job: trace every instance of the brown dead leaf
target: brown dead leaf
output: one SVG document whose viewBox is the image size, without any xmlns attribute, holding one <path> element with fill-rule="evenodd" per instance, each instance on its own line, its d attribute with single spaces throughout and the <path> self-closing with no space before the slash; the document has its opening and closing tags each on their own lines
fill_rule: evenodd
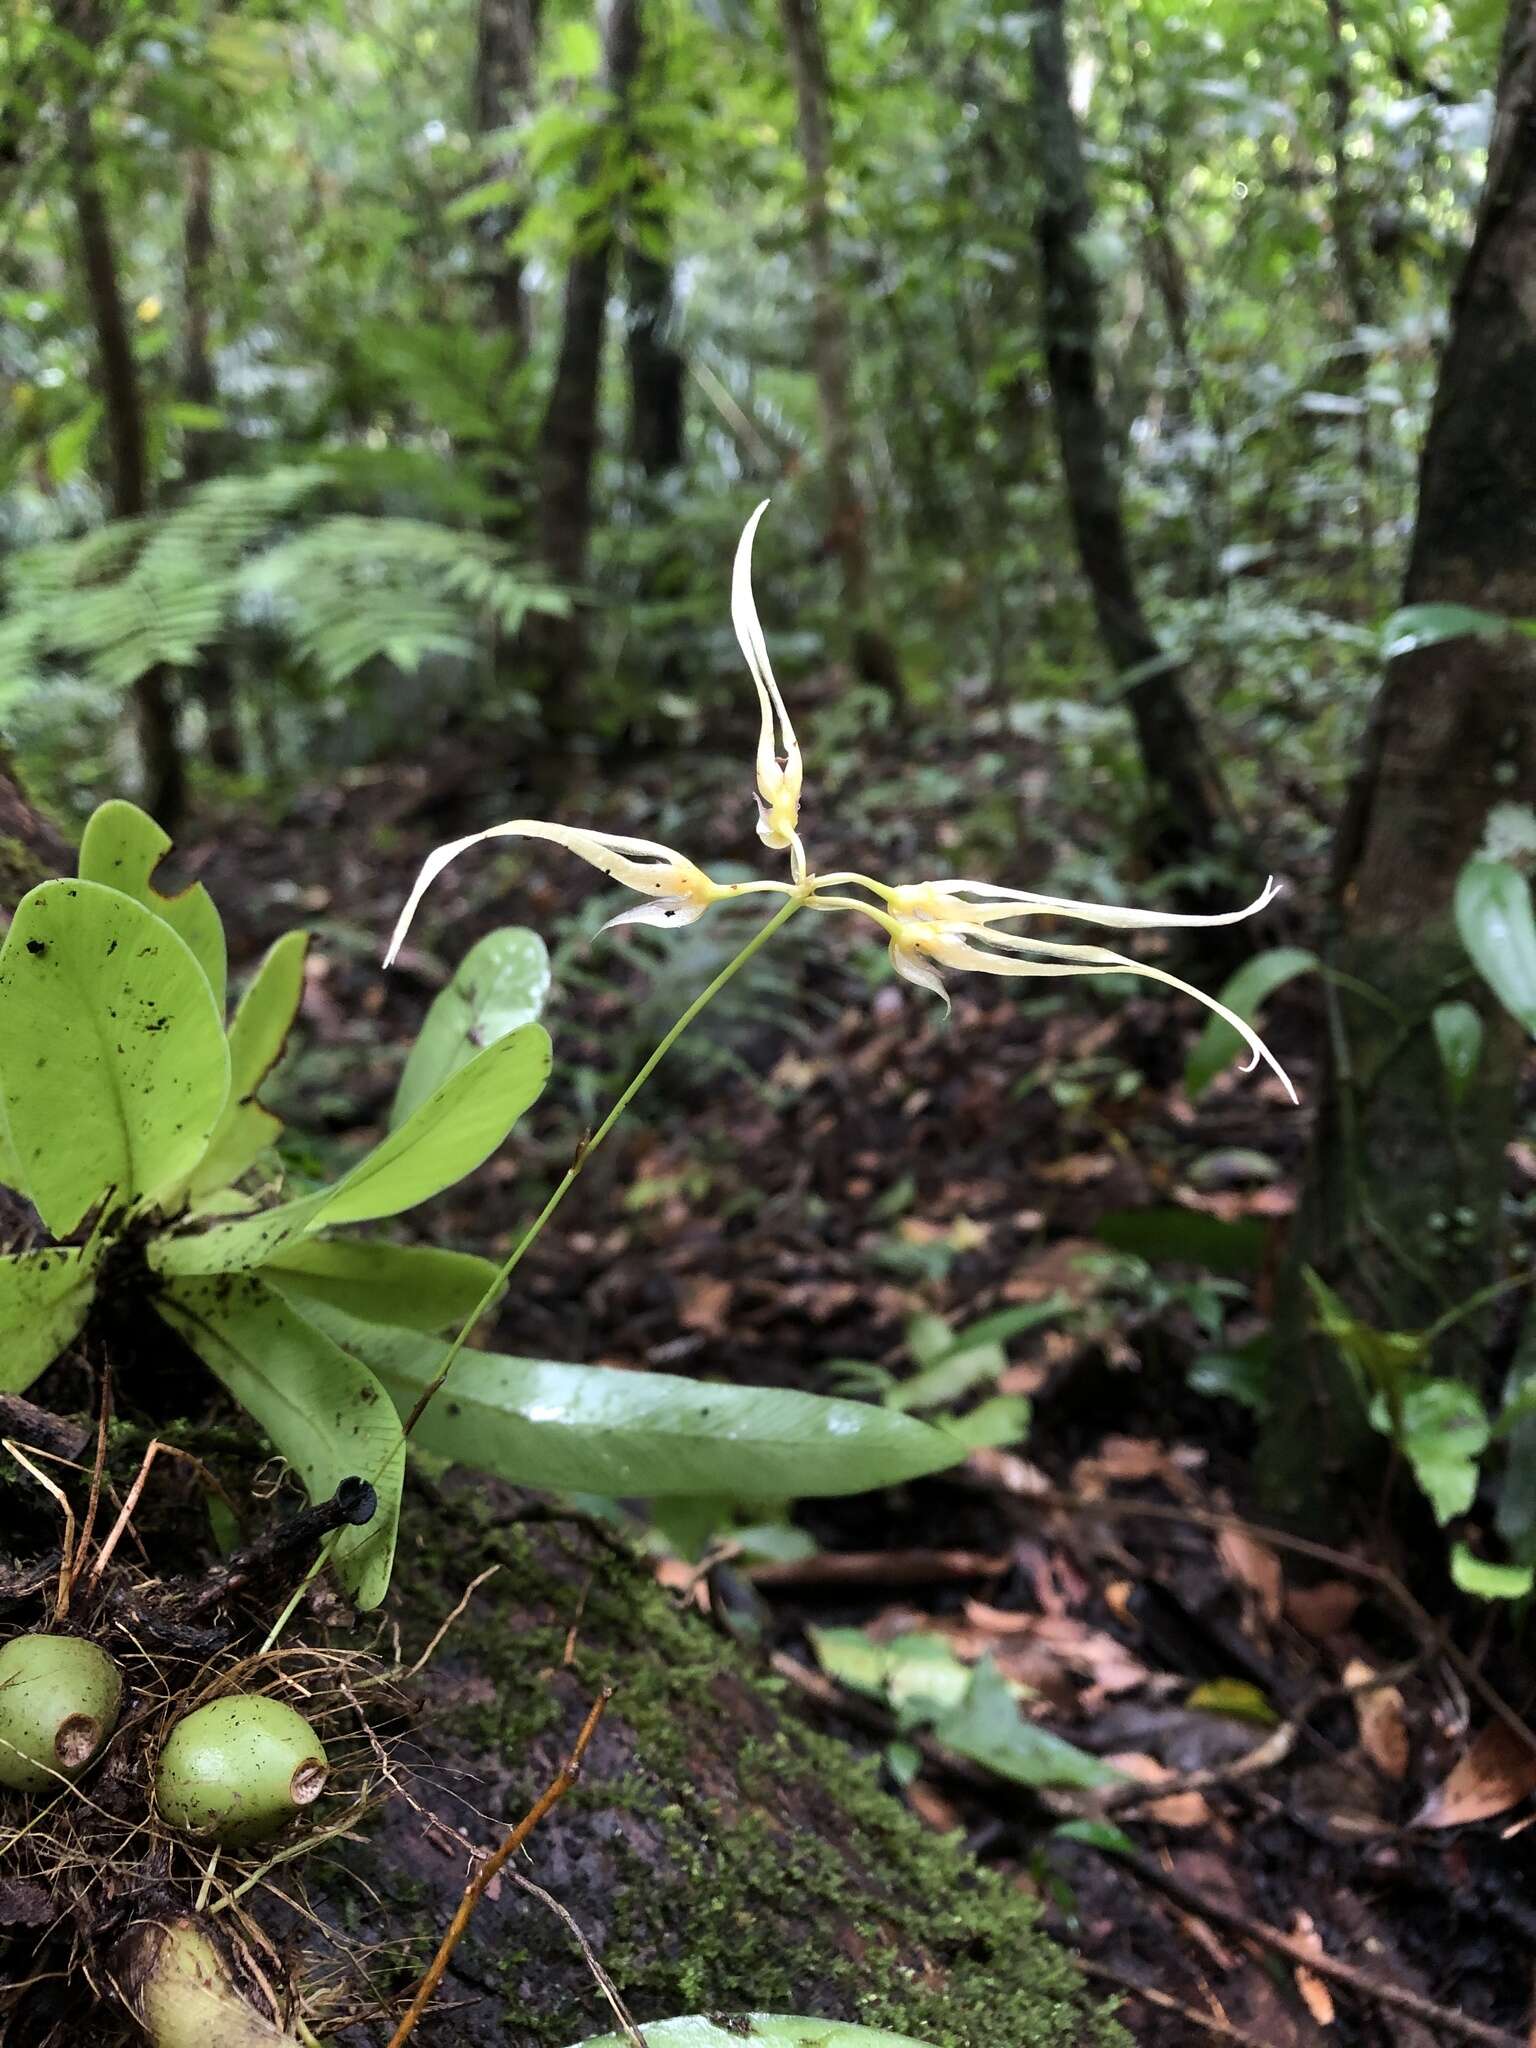
<svg viewBox="0 0 1536 2048">
<path fill-rule="evenodd" d="M 1229 1575 L 1252 1596 L 1264 1621 L 1272 1625 L 1280 1619 L 1283 1603 L 1283 1572 L 1279 1557 L 1272 1549 L 1240 1528 L 1228 1525 L 1218 1534 L 1216 1549 Z"/>
<path fill-rule="evenodd" d="M 721 1336 L 728 1326 L 733 1290 L 730 1281 L 706 1276 L 692 1276 L 680 1282 L 681 1299 L 677 1317 L 683 1327 L 710 1336 Z"/>
<path fill-rule="evenodd" d="M 957 1655 L 974 1658 L 989 1650 L 1003 1668 L 1020 1661 L 1015 1650 L 1033 1650 L 1037 1659 L 1090 1681 L 1083 1704 L 1140 1688 L 1151 1681 L 1152 1673 L 1136 1655 L 1110 1634 L 1068 1615 L 1042 1615 L 1002 1611 L 978 1600 L 968 1600 L 964 1611 L 971 1628 L 960 1638 L 952 1638 Z M 1036 1670 L 1032 1680 L 1039 1685 L 1042 1674 Z M 1023 1674 L 1009 1669 L 1010 1676 Z"/>
<path fill-rule="evenodd" d="M 966 1461 L 965 1470 L 969 1475 L 1011 1494 L 1027 1498 L 1037 1498 L 1052 1491 L 1052 1481 L 1041 1469 L 1015 1453 L 988 1447 L 971 1452 Z"/>
<path fill-rule="evenodd" d="M 1089 1499 L 1103 1498 L 1111 1482 L 1135 1483 L 1158 1479 L 1184 1500 L 1194 1494 L 1188 1474 L 1204 1463 L 1204 1452 L 1187 1446 L 1168 1447 L 1154 1440 L 1112 1435 L 1105 1437 L 1092 1455 L 1078 1460 L 1071 1473 L 1072 1490 Z"/>
<path fill-rule="evenodd" d="M 1081 1263 L 1088 1258 L 1103 1264 L 1104 1246 L 1092 1240 L 1071 1237 L 1058 1239 L 1019 1265 L 1001 1290 L 1007 1302 L 1038 1302 L 1057 1292 L 1065 1294 L 1074 1305 L 1080 1305 L 1101 1292 L 1106 1282 L 1100 1272 Z"/>
<path fill-rule="evenodd" d="M 1198 1791 L 1183 1791 L 1150 1800 L 1140 1810 L 1164 1825 L 1175 1828 L 1194 1828 L 1203 1826 L 1211 1820 L 1210 1807 Z M 1153 1787 L 1174 1777 L 1175 1773 L 1152 1756 L 1138 1752 L 1122 1752 L 1106 1756 L 1102 1761 L 1130 1778 Z"/>
<path fill-rule="evenodd" d="M 1093 1184 L 1110 1176 L 1115 1170 L 1117 1162 L 1113 1153 L 1105 1152 L 1079 1153 L 1036 1165 L 1034 1169 L 1035 1177 L 1044 1182 L 1076 1187 Z"/>
<path fill-rule="evenodd" d="M 1326 1580 L 1309 1587 L 1292 1587 L 1286 1591 L 1284 1605 L 1286 1617 L 1299 1631 L 1315 1641 L 1321 1642 L 1347 1628 L 1354 1616 L 1362 1597 L 1360 1588 L 1342 1580 Z"/>
<path fill-rule="evenodd" d="M 1202 1212 L 1224 1222 L 1237 1222 L 1252 1217 L 1275 1219 L 1287 1217 L 1294 1213 L 1298 1193 L 1293 1185 L 1281 1184 L 1250 1190 L 1227 1190 L 1202 1192 L 1182 1184 L 1174 1192 L 1180 1206 Z"/>
<path fill-rule="evenodd" d="M 1316 2023 L 1321 2027 L 1333 2025 L 1335 2017 L 1334 2001 L 1328 1988 L 1320 1976 L 1298 1964 L 1294 1969 L 1296 1988 Z M 1310 1952 L 1322 1958 L 1326 1953 L 1313 1921 L 1305 1911 L 1297 1910 L 1292 1923 L 1293 1938 Z"/>
<path fill-rule="evenodd" d="M 1373 1764 L 1388 1778 L 1400 1782 L 1406 1775 L 1410 1761 L 1411 1747 L 1403 1696 L 1395 1684 L 1370 1684 L 1376 1675 L 1374 1669 L 1364 1658 L 1352 1657 L 1346 1662 L 1342 1675 L 1344 1683 L 1351 1688 L 1370 1687 L 1352 1692 L 1353 1704 L 1361 1745 Z"/>
<path fill-rule="evenodd" d="M 1440 1786 L 1429 1793 L 1413 1824 L 1430 1828 L 1461 1826 L 1500 1815 L 1536 1790 L 1536 1751 L 1501 1721 L 1490 1722 L 1483 1728 Z"/>
<path fill-rule="evenodd" d="M 918 1778 L 906 1787 L 907 1802 L 929 1828 L 945 1834 L 963 1827 L 963 1819 L 958 1809 L 937 1789 L 922 1778 Z"/>
</svg>

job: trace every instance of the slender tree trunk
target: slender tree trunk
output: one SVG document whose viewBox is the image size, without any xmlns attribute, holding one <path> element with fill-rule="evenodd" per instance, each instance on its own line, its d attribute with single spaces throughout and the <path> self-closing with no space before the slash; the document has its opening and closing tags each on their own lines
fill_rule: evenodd
<svg viewBox="0 0 1536 2048">
<path fill-rule="evenodd" d="M 218 401 L 210 342 L 210 274 L 216 250 L 211 153 L 197 148 L 187 156 L 183 230 L 184 338 L 181 389 L 187 403 L 211 409 Z M 235 682 L 227 648 L 215 641 L 202 650 L 194 682 L 205 711 L 209 757 L 220 768 L 237 773 L 244 761 L 235 697 Z M 219 473 L 222 440 L 217 430 L 198 426 L 187 431 L 182 471 L 186 485 L 194 487 Z"/>
<path fill-rule="evenodd" d="M 1230 846 L 1234 830 L 1231 809 L 1217 765 L 1207 750 L 1174 661 L 1164 653 L 1143 612 L 1130 557 L 1110 423 L 1098 386 L 1099 289 L 1082 242 L 1093 220 L 1079 135 L 1069 95 L 1063 0 L 1043 0 L 1032 18 L 1033 112 L 1042 188 L 1037 227 L 1042 262 L 1046 357 L 1071 521 L 1101 638 L 1117 671 L 1140 677 L 1125 691 L 1150 792 L 1149 849 L 1161 865 L 1208 861 Z"/>
<path fill-rule="evenodd" d="M 856 666 L 863 678 L 895 689 L 900 683 L 899 665 L 893 645 L 880 622 L 874 596 L 867 540 L 867 514 L 855 475 L 855 443 L 851 391 L 849 322 L 833 244 L 829 188 L 831 152 L 829 110 L 831 90 L 818 0 L 778 0 L 795 88 L 799 144 L 805 170 L 805 239 L 812 280 L 812 347 L 822 426 L 822 460 L 827 502 L 827 547 L 839 566 L 845 603 L 852 628 Z"/>
<path fill-rule="evenodd" d="M 570 261 L 566 282 L 561 338 L 538 447 L 541 552 L 545 566 L 555 581 L 578 592 L 587 572 L 592 523 L 593 477 L 600 439 L 600 384 L 615 233 L 611 214 L 595 224 Z M 571 724 L 585 652 L 584 622 L 579 604 L 565 619 L 535 614 L 525 637 L 552 725 Z M 643 52 L 641 0 L 613 0 L 605 40 L 605 79 L 613 100 L 612 122 L 628 125 L 630 96 Z"/>
<path fill-rule="evenodd" d="M 672 266 L 631 244 L 626 260 L 629 305 L 626 342 L 630 381 L 629 453 L 647 479 L 655 482 L 684 466 L 686 361 L 672 337 L 675 314 Z"/>
<path fill-rule="evenodd" d="M 1280 1321 L 1276 1355 L 1305 1362 L 1271 1429 L 1265 1465 L 1279 1505 L 1318 1522 L 1340 1511 L 1342 1475 L 1375 1445 L 1349 1378 L 1327 1347 L 1307 1335 L 1301 1268 L 1314 1265 L 1365 1321 L 1382 1328 L 1420 1328 L 1476 1292 L 1498 1269 L 1505 1147 L 1513 1122 L 1520 1033 L 1471 970 L 1453 925 L 1453 894 L 1460 867 L 1477 851 L 1492 806 L 1536 787 L 1536 646 L 1514 635 L 1454 639 L 1401 656 L 1387 669 L 1336 846 L 1330 958 L 1344 976 L 1330 988 L 1331 1037 L 1310 1167 Z M 1536 0 L 1516 0 L 1507 34 L 1487 180 L 1466 268 L 1458 287 L 1420 474 L 1418 517 L 1403 594 L 1406 603 L 1462 603 L 1516 619 L 1536 615 L 1536 410 L 1509 397 L 1536 389 L 1536 330 L 1529 282 L 1536 271 Z M 1477 1074 L 1459 1098 L 1448 1088 L 1431 1023 L 1434 1007 L 1451 997 L 1477 1005 L 1485 1035 Z M 1484 1371 L 1488 1321 L 1470 1318 L 1436 1348 L 1435 1370 Z"/>
<path fill-rule="evenodd" d="M 1376 518 L 1375 459 L 1370 413 L 1363 396 L 1369 367 L 1369 352 L 1361 336 L 1374 320 L 1374 299 L 1366 266 L 1366 239 L 1361 205 L 1348 152 L 1354 117 L 1354 96 L 1348 20 L 1342 0 L 1326 0 L 1330 53 L 1328 89 L 1333 170 L 1332 209 L 1332 254 L 1349 328 L 1332 381 L 1336 389 L 1360 402 L 1356 437 L 1363 547 L 1361 569 L 1367 603 L 1374 583 L 1374 543 Z"/>
<path fill-rule="evenodd" d="M 540 0 L 479 0 L 472 111 L 476 133 L 487 138 L 511 126 L 528 109 L 533 93 L 540 19 Z M 508 374 L 515 376 L 526 362 L 531 344 L 531 324 L 522 257 L 509 245 L 525 210 L 515 194 L 481 218 L 477 230 L 486 303 L 494 330 L 508 342 Z M 510 446 L 495 470 L 495 484 L 503 504 L 494 528 L 503 539 L 523 539 L 527 522 L 528 463 L 522 446 Z M 516 187 L 522 173 L 514 152 L 502 148 L 492 165 Z"/>
<path fill-rule="evenodd" d="M 101 186 L 89 111 L 77 105 L 68 115 L 69 182 L 78 228 L 78 246 L 96 347 L 98 380 L 109 450 L 111 508 L 116 518 L 139 518 L 148 510 L 148 476 L 144 412 L 129 327 L 121 295 L 111 223 Z M 149 670 L 134 684 L 134 704 L 146 807 L 170 830 L 185 808 L 185 769 L 179 739 L 174 688 L 164 667 Z"/>
</svg>

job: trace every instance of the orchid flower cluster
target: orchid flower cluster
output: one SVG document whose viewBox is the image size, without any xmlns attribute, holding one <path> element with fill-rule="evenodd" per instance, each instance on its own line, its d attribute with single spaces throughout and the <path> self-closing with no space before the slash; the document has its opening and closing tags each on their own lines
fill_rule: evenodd
<svg viewBox="0 0 1536 2048">
<path fill-rule="evenodd" d="M 754 895 L 776 896 L 797 907 L 867 917 L 885 934 L 894 971 L 950 1004 L 944 969 L 1029 979 L 1119 973 L 1156 980 L 1194 998 L 1225 1020 L 1251 1050 L 1245 1072 L 1265 1061 L 1296 1102 L 1296 1091 L 1280 1063 L 1243 1018 L 1199 989 L 1163 969 L 1098 945 L 1073 943 L 1010 928 L 1036 918 L 1067 918 L 1102 927 L 1132 929 L 1226 925 L 1262 911 L 1277 891 L 1272 877 L 1254 901 L 1229 913 L 1198 915 L 1098 905 L 958 877 L 892 884 L 851 870 L 817 874 L 810 869 L 799 829 L 804 762 L 790 717 L 773 673 L 752 590 L 754 536 L 769 501 L 761 503 L 747 522 L 736 552 L 732 581 L 732 623 L 756 689 L 760 711 L 755 780 L 758 837 L 766 848 L 788 855 L 789 879 L 719 883 L 684 855 L 651 840 L 537 820 L 512 820 L 443 844 L 426 858 L 392 934 L 384 965 L 393 963 L 427 888 L 456 857 L 483 841 L 505 837 L 540 839 L 563 847 L 645 899 L 601 928 L 632 924 L 679 926 L 693 923 L 714 905 Z"/>
</svg>

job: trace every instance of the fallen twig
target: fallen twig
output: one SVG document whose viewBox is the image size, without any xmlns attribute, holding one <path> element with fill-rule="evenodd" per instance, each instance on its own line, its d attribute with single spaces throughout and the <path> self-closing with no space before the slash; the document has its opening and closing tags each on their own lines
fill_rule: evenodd
<svg viewBox="0 0 1536 2048">
<path fill-rule="evenodd" d="M 386 2048 L 403 2048 L 436 1990 L 485 1890 L 541 1821 L 565 1795 L 579 1778 L 582 1759 L 612 1695 L 612 1688 L 604 1688 L 589 1711 L 570 1754 L 550 1784 L 492 1854 L 480 1863 L 469 1881 L 445 1935 L 411 2003 L 391 2037 Z"/>
<path fill-rule="evenodd" d="M 1478 2044 L 1480 2048 L 1528 2048 L 1523 2039 L 1435 2002 L 1418 1993 L 1333 1958 L 1236 1908 L 1207 1896 L 1148 1858 L 1121 1850 L 1119 1861 L 1146 1883 L 1160 1890 L 1183 1910 L 1242 1935 L 1320 1977 L 1327 1978 L 1361 1998 L 1399 2010 L 1440 2031 L 1439 2037 Z"/>
<path fill-rule="evenodd" d="M 1272 2043 L 1246 2029 L 1177 1999 L 1155 1987 L 1149 1986 L 1107 1965 L 1074 1953 L 1074 1962 L 1085 1976 L 1114 1986 L 1127 1994 L 1197 2025 L 1214 2038 L 1236 2044 L 1241 2048 L 1272 2048 Z"/>
<path fill-rule="evenodd" d="M 811 1589 L 874 1585 L 932 1585 L 998 1577 L 1009 1568 L 1011 1558 L 963 1549 L 916 1549 L 866 1552 L 824 1552 L 792 1562 L 763 1562 L 749 1567 L 745 1575 L 758 1588 Z"/>
</svg>

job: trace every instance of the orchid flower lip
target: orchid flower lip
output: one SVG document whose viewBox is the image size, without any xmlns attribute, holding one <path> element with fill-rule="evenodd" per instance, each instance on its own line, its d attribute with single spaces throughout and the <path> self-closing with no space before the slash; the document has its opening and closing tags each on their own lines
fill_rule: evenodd
<svg viewBox="0 0 1536 2048">
<path fill-rule="evenodd" d="M 758 836 L 766 846 L 796 855 L 798 811 L 803 779 L 803 761 L 793 725 L 776 681 L 755 604 L 752 583 L 752 551 L 757 528 L 771 501 L 763 499 L 745 524 L 737 549 L 732 571 L 731 608 L 733 627 L 756 689 L 760 710 L 760 729 L 756 755 L 756 795 L 759 808 Z"/>
</svg>

